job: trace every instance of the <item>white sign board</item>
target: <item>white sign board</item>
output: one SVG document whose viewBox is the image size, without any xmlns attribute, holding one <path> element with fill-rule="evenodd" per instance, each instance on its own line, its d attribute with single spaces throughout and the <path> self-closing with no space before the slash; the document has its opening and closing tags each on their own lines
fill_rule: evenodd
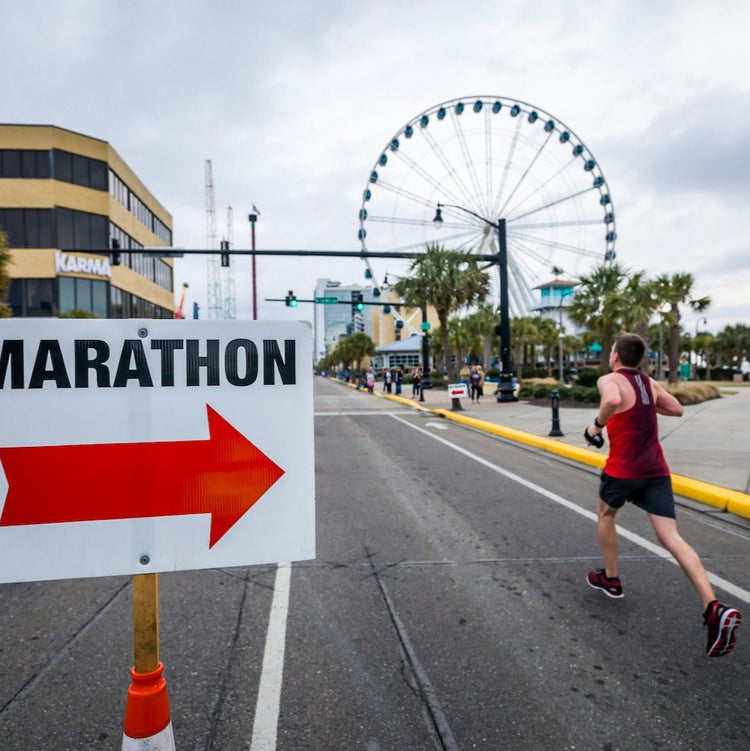
<svg viewBox="0 0 750 751">
<path fill-rule="evenodd" d="M 309 323 L 218 321 L 9 319 L 0 324 L 0 582 L 27 581 L 226 567 L 307 559 L 315 556 L 314 458 L 311 331 Z"/>
<path fill-rule="evenodd" d="M 467 385 L 464 383 L 458 383 L 456 384 L 449 384 L 448 389 L 449 396 L 456 398 L 468 398 L 469 394 Z"/>
</svg>

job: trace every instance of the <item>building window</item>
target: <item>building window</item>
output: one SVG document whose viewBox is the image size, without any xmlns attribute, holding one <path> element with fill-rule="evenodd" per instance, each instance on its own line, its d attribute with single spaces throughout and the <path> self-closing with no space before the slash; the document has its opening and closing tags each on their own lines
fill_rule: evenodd
<svg viewBox="0 0 750 751">
<path fill-rule="evenodd" d="M 21 168 L 21 152 L 18 150 L 3 150 L 1 155 L 0 168 L 0 176 L 7 178 L 18 178 L 22 177 Z"/>
<path fill-rule="evenodd" d="M 101 160 L 92 159 L 81 155 L 68 152 L 55 148 L 52 153 L 54 179 L 98 190 L 107 191 L 108 187 L 107 178 L 107 163 Z"/>
<path fill-rule="evenodd" d="M 9 302 L 13 317 L 52 317 L 55 313 L 54 279 L 12 279 L 9 291 Z"/>
<path fill-rule="evenodd" d="M 74 277 L 58 277 L 59 310 L 61 314 L 68 313 L 74 310 L 83 310 L 91 313 L 98 318 L 108 318 L 108 282 Z"/>
<path fill-rule="evenodd" d="M 0 178 L 29 178 L 46 179 L 50 178 L 50 152 L 35 150 L 14 150 L 6 149 L 0 151 Z"/>
<path fill-rule="evenodd" d="M 53 248 L 52 213 L 50 209 L 0 209 L 0 228 L 8 234 L 9 247 L 18 248 Z"/>
<path fill-rule="evenodd" d="M 134 216 L 163 242 L 168 246 L 172 246 L 172 233 L 128 187 L 113 170 L 109 169 L 109 193 Z"/>
<path fill-rule="evenodd" d="M 55 211 L 57 235 L 57 247 L 66 250 L 77 250 L 82 251 L 107 249 L 109 246 L 107 234 L 108 220 L 106 216 L 57 207 Z"/>
</svg>

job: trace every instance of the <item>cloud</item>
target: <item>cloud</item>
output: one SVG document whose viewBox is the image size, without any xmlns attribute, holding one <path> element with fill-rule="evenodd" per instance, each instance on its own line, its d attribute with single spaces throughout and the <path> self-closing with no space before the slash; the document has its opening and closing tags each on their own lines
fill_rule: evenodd
<svg viewBox="0 0 750 751">
<path fill-rule="evenodd" d="M 212 159 L 217 227 L 222 237 L 228 204 L 234 209 L 236 247 L 250 247 L 248 209 L 255 202 L 263 213 L 257 227 L 259 247 L 356 249 L 360 200 L 371 168 L 392 135 L 417 114 L 447 100 L 483 94 L 522 98 L 567 124 L 597 157 L 611 189 L 617 220 L 619 258 L 626 266 L 654 271 L 687 270 L 733 299 L 720 274 L 745 280 L 746 206 L 750 192 L 750 88 L 745 63 L 750 14 L 745 0 L 723 0 L 710 8 L 698 0 L 635 0 L 625 3 L 561 3 L 556 0 L 470 0 L 458 10 L 455 2 L 401 3 L 394 0 L 365 4 L 336 0 L 285 0 L 274 3 L 248 3 L 243 0 L 136 0 L 127 4 L 90 0 L 9 2 L 3 1 L 4 51 L 0 76 L 7 120 L 30 123 L 51 123 L 109 141 L 174 217 L 176 243 L 190 248 L 205 245 L 205 159 Z M 331 259 L 284 261 L 268 258 L 260 260 L 259 296 L 278 297 L 291 287 L 300 295 L 321 277 L 364 283 L 362 262 Z M 189 300 L 200 300 L 205 315 L 205 258 L 177 262 L 176 289 L 187 279 Z M 236 278 L 238 310 L 249 310 L 248 259 L 238 260 Z M 287 316 L 288 310 L 263 304 L 263 316 Z M 397 268 L 379 263 L 377 275 Z M 742 314 L 750 321 L 750 301 Z"/>
<path fill-rule="evenodd" d="M 645 130 L 625 139 L 619 152 L 618 165 L 631 181 L 640 183 L 652 191 L 654 195 L 690 193 L 716 195 L 733 204 L 745 203 L 750 195 L 750 130 L 745 126 L 750 118 L 750 97 L 742 97 L 725 89 L 703 94 L 659 114 Z"/>
</svg>

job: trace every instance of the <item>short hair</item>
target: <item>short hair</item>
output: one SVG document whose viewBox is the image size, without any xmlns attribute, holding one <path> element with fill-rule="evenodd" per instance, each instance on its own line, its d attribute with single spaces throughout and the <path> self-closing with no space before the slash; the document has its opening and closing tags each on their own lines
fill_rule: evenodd
<svg viewBox="0 0 750 751">
<path fill-rule="evenodd" d="M 624 366 L 634 368 L 639 366 L 642 360 L 646 350 L 646 343 L 639 335 L 625 332 L 619 334 L 616 338 L 614 345 L 615 350 L 619 356 L 621 361 Z"/>
</svg>

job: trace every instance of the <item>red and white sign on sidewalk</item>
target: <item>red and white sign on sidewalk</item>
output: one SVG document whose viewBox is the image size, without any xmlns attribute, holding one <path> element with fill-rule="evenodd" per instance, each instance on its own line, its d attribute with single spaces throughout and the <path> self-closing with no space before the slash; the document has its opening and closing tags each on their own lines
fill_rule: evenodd
<svg viewBox="0 0 750 751">
<path fill-rule="evenodd" d="M 454 384 L 449 384 L 448 389 L 449 396 L 453 398 L 468 398 L 469 395 L 468 390 L 468 386 L 464 383 L 458 383 Z"/>
<path fill-rule="evenodd" d="M 23 319 L 3 321 L 0 330 L 0 582 L 146 573 L 308 559 L 315 556 L 314 472 L 311 329 L 307 323 L 220 321 Z"/>
</svg>

